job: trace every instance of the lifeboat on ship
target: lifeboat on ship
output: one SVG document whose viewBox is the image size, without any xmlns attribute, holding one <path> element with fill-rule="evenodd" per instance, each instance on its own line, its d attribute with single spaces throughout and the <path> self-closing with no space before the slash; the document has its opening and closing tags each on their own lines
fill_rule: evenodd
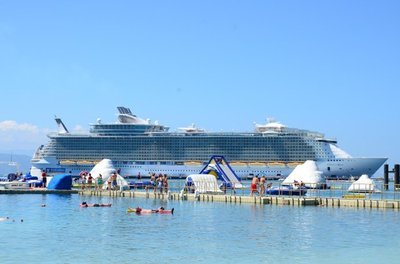
<svg viewBox="0 0 400 264">
<path fill-rule="evenodd" d="M 266 163 L 264 162 L 250 162 L 249 165 L 254 166 L 266 166 Z"/>
<path fill-rule="evenodd" d="M 278 162 L 274 161 L 276 162 L 269 162 L 268 161 L 267 166 L 285 166 L 285 162 Z"/>
<path fill-rule="evenodd" d="M 61 160 L 60 163 L 62 165 L 71 165 L 76 164 L 76 162 L 72 160 Z"/>
<path fill-rule="evenodd" d="M 288 166 L 295 167 L 299 165 L 301 165 L 305 162 L 297 161 L 299 162 L 288 162 L 286 165 Z"/>
<path fill-rule="evenodd" d="M 95 164 L 91 161 L 84 160 L 81 160 L 76 162 L 78 165 L 93 165 Z"/>
<path fill-rule="evenodd" d="M 184 161 L 184 165 L 195 166 L 199 166 L 203 164 L 201 161 L 186 161 L 185 163 Z"/>
<path fill-rule="evenodd" d="M 240 161 L 233 161 L 235 162 L 230 162 L 230 165 L 233 166 L 248 166 L 248 163 Z"/>
</svg>

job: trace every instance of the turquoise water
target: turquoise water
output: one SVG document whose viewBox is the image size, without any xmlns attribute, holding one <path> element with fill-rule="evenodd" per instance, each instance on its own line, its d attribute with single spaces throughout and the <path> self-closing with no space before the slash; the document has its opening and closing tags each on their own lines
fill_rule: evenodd
<svg viewBox="0 0 400 264">
<path fill-rule="evenodd" d="M 290 263 L 376 263 L 380 262 L 398 263 L 400 240 L 399 234 L 400 212 L 391 210 L 374 210 L 347 208 L 301 207 L 266 205 L 213 203 L 184 201 L 166 201 L 138 198 L 83 197 L 76 195 L 28 195 L 0 195 L 0 217 L 8 216 L 16 221 L 0 221 L 0 259 L 1 263 Z M 175 215 L 139 215 L 125 213 L 128 206 L 139 206 L 146 208 L 155 208 L 162 206 L 175 209 Z M 90 203 L 113 203 L 112 208 L 80 208 L 79 203 L 84 200 Z"/>
<path fill-rule="evenodd" d="M 344 195 L 349 194 L 348 189 L 352 183 L 351 181 L 327 181 L 328 186 L 332 189 L 323 190 L 319 190 L 308 189 L 306 196 L 309 197 L 329 197 L 340 198 Z M 400 191 L 394 191 L 393 181 L 389 185 L 389 189 L 385 192 L 383 181 L 377 180 L 375 182 L 376 186 L 374 187 L 380 192 L 374 193 L 365 194 L 366 199 L 370 199 L 379 200 L 383 199 L 396 200 L 400 200 Z M 226 191 L 228 195 L 233 195 L 248 196 L 250 192 L 249 191 L 249 187 L 251 182 L 247 180 L 243 180 L 242 182 L 246 187 L 243 189 L 239 189 L 234 192 L 231 188 Z M 184 188 L 185 182 L 184 180 L 169 180 L 169 189 L 173 192 L 180 192 Z M 281 186 L 282 182 L 280 181 L 267 181 L 273 184 L 273 187 Z"/>
</svg>

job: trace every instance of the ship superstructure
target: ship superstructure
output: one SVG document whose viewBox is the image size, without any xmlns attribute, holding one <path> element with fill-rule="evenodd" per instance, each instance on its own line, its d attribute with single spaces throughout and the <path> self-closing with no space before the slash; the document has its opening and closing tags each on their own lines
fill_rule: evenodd
<svg viewBox="0 0 400 264">
<path fill-rule="evenodd" d="M 328 177 L 335 177 L 358 176 L 365 174 L 371 175 L 385 162 L 387 158 L 354 158 L 338 147 L 336 140 L 325 138 L 322 133 L 299 129 L 289 128 L 271 119 L 265 125 L 255 124 L 255 132 L 208 132 L 193 125 L 184 128 L 180 128 L 181 132 L 170 132 L 168 127 L 142 119 L 133 114 L 129 108 L 119 107 L 118 121 L 114 123 L 103 123 L 99 120 L 95 123 L 90 125 L 90 131 L 86 134 L 70 133 L 59 117 L 56 120 L 60 131 L 48 134 L 49 140 L 47 145 L 40 146 L 33 156 L 31 173 L 35 175 L 44 169 L 49 173 L 65 172 L 77 175 L 83 170 L 90 170 L 96 163 L 105 158 L 112 160 L 115 167 L 120 168 L 121 174 L 125 176 L 146 175 L 150 173 L 164 173 L 171 176 L 182 176 L 197 172 L 209 159 L 213 155 L 223 155 L 230 163 L 238 175 L 242 177 L 252 174 L 261 174 L 269 176 L 287 176 L 296 166 L 308 160 L 316 161 L 320 170 Z"/>
</svg>

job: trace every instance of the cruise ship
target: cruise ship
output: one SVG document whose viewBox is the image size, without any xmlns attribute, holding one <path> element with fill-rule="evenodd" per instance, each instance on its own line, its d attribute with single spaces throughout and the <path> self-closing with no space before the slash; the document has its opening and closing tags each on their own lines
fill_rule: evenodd
<svg viewBox="0 0 400 264">
<path fill-rule="evenodd" d="M 388 158 L 356 158 L 351 156 L 339 147 L 336 140 L 327 138 L 321 133 L 306 130 L 291 128 L 273 120 L 268 120 L 267 124 L 255 124 L 254 132 L 208 132 L 193 125 L 180 128 L 175 132 L 170 132 L 168 127 L 138 117 L 125 107 L 118 107 L 118 121 L 113 123 L 102 123 L 99 118 L 96 123 L 90 125 L 90 132 L 83 134 L 70 132 L 59 117 L 54 118 L 58 126 L 58 132 L 48 134 L 49 142 L 45 145 L 41 145 L 34 154 L 32 160 L 31 174 L 40 177 L 42 170 L 46 171 L 48 175 L 59 173 L 70 173 L 77 176 L 83 170 L 88 171 L 104 158 L 111 159 L 122 176 L 146 176 L 153 173 L 160 173 L 175 177 L 182 177 L 199 171 L 212 155 L 223 155 L 228 161 L 239 177 L 243 178 L 252 175 L 260 175 L 280 177 L 285 177 L 298 165 L 303 163 L 307 160 L 313 160 L 317 162 L 319 168 L 326 177 L 335 178 L 357 177 L 363 174 L 373 175 Z"/>
</svg>

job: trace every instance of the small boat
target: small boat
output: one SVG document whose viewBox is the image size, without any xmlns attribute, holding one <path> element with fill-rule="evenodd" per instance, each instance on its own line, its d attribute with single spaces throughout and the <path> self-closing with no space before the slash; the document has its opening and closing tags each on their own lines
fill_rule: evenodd
<svg viewBox="0 0 400 264">
<path fill-rule="evenodd" d="M 298 161 L 300 162 L 289 162 L 288 161 L 287 166 L 295 167 L 299 165 L 301 165 L 305 162 Z"/>
<path fill-rule="evenodd" d="M 129 184 L 130 189 L 143 189 L 151 187 L 155 186 L 154 185 L 151 181 L 131 181 Z"/>
<path fill-rule="evenodd" d="M 250 162 L 249 164 L 252 166 L 265 166 L 268 164 L 264 162 Z"/>
<path fill-rule="evenodd" d="M 79 165 L 96 165 L 92 162 L 94 161 L 82 160 L 76 161 L 76 164 Z"/>
<path fill-rule="evenodd" d="M 30 188 L 29 183 L 25 182 L 16 181 L 13 181 L 9 182 L 0 182 L 0 190 L 29 190 Z"/>
<path fill-rule="evenodd" d="M 234 161 L 229 163 L 231 164 L 229 165 L 234 166 L 248 166 L 248 163 L 239 161 Z"/>
<path fill-rule="evenodd" d="M 287 163 L 283 162 L 279 162 L 275 161 L 276 162 L 269 162 L 268 161 L 267 166 L 275 167 L 273 166 L 283 166 Z"/>
<path fill-rule="evenodd" d="M 203 165 L 203 162 L 199 161 L 187 161 L 183 163 L 185 164 L 184 165 L 194 166 L 198 165 L 197 166 Z"/>
<path fill-rule="evenodd" d="M 70 160 L 61 160 L 60 163 L 62 165 L 69 165 L 76 164 L 76 161 Z"/>
<path fill-rule="evenodd" d="M 306 194 L 307 193 L 307 189 L 303 187 L 300 187 L 296 188 L 292 186 L 290 186 L 284 185 L 286 186 L 282 186 L 269 188 L 268 187 L 265 193 L 271 195 L 279 195 L 298 196 L 302 196 Z"/>
</svg>

